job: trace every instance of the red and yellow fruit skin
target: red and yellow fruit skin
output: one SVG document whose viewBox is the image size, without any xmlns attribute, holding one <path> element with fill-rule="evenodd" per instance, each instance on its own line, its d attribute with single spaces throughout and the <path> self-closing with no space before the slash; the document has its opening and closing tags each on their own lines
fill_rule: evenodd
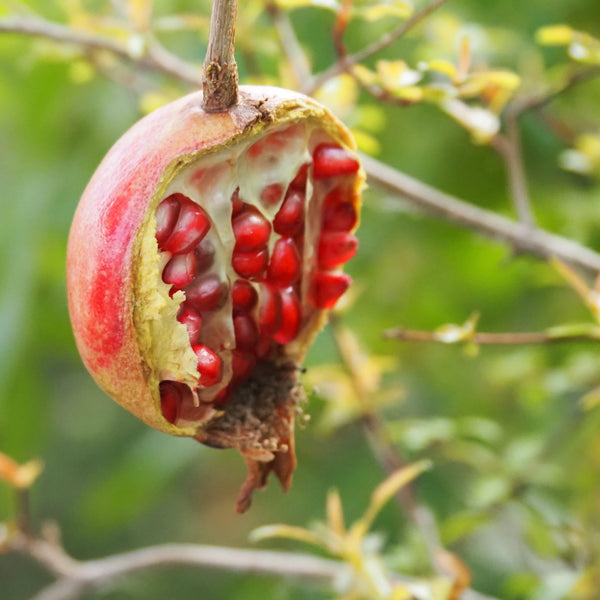
<svg viewBox="0 0 600 600">
<path fill-rule="evenodd" d="M 305 119 L 314 119 L 342 146 L 353 150 L 354 143 L 350 134 L 326 109 L 309 98 L 283 89 L 268 87 L 241 86 L 239 104 L 223 113 L 205 113 L 202 109 L 202 95 L 197 91 L 155 111 L 138 122 L 118 140 L 105 157 L 86 188 L 77 209 L 70 233 L 67 257 L 67 285 L 69 309 L 76 343 L 84 363 L 100 387 L 117 402 L 150 426 L 173 435 L 198 436 L 198 428 L 173 426 L 162 416 L 158 391 L 149 386 L 149 368 L 142 354 L 134 323 L 136 300 L 134 282 L 140 247 L 137 237 L 150 208 L 156 206 L 157 199 L 180 168 L 203 155 L 253 136 L 274 124 L 292 123 Z M 292 348 L 295 359 L 300 360 L 323 321 L 325 311 L 318 311 L 317 316 Z"/>
</svg>

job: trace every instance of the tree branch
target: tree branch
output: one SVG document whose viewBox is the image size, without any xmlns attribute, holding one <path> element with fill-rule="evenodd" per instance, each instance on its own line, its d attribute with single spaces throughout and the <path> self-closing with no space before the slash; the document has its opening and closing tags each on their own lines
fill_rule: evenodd
<svg viewBox="0 0 600 600">
<path fill-rule="evenodd" d="M 430 213 L 487 236 L 509 244 L 515 251 L 529 253 L 543 258 L 558 257 L 564 261 L 576 266 L 592 275 L 596 275 L 600 269 L 600 254 L 574 241 L 535 227 L 532 227 L 478 207 L 435 189 L 372 158 L 362 154 L 361 158 L 369 180 L 399 196 L 410 203 Z"/>
<path fill-rule="evenodd" d="M 507 174 L 508 185 L 515 210 L 520 222 L 530 227 L 534 227 L 535 221 L 528 194 L 520 137 L 518 126 L 518 120 L 515 115 L 506 115 L 506 136 L 496 135 L 490 143 L 504 161 Z"/>
<path fill-rule="evenodd" d="M 504 332 L 500 333 L 490 332 L 476 332 L 464 338 L 449 341 L 435 331 L 428 331 L 394 328 L 384 331 L 383 337 L 387 339 L 394 339 L 399 341 L 422 342 L 431 342 L 447 344 L 468 343 L 472 342 L 481 345 L 521 345 L 578 342 L 600 342 L 600 330 L 587 333 L 567 333 L 563 334 L 547 332 Z"/>
<path fill-rule="evenodd" d="M 58 544 L 18 534 L 11 539 L 11 549 L 30 557 L 58 579 L 35 595 L 31 600 L 75 600 L 88 589 L 108 585 L 123 577 L 141 571 L 178 565 L 214 569 L 238 573 L 259 574 L 305 579 L 330 585 L 335 581 L 348 576 L 350 566 L 345 563 L 299 553 L 244 549 L 192 544 L 167 544 L 148 547 L 95 560 L 79 561 L 69 557 Z M 467 589 L 461 597 L 465 600 L 498 600 Z M 414 598 L 424 600 L 430 596 L 422 583 L 415 587 Z M 416 580 L 398 574 L 397 579 L 410 587 Z"/>
<path fill-rule="evenodd" d="M 56 577 L 57 581 L 40 592 L 31 600 L 72 600 L 89 588 L 108 584 L 124 576 L 144 570 L 179 565 L 209 568 L 240 573 L 266 574 L 296 578 L 303 578 L 330 583 L 347 570 L 347 565 L 338 561 L 324 559 L 305 554 L 231 548 L 206 545 L 182 544 L 168 544 L 148 547 L 95 560 L 78 561 L 67 555 L 59 545 L 40 539 L 34 539 L 21 535 L 11 544 L 14 549 L 32 558 Z"/>
<path fill-rule="evenodd" d="M 150 37 L 145 53 L 138 57 L 132 54 L 125 44 L 121 43 L 110 37 L 75 30 L 68 26 L 55 23 L 36 17 L 9 17 L 0 19 L 0 32 L 46 38 L 65 44 L 70 44 L 84 47 L 89 50 L 102 51 L 107 51 L 122 59 L 132 62 L 143 68 L 165 73 L 194 86 L 199 87 L 202 83 L 202 73 L 199 69 L 181 60 L 166 50 L 154 39 Z"/>
<path fill-rule="evenodd" d="M 404 35 L 410 30 L 420 23 L 433 12 L 443 5 L 448 0 L 434 0 L 433 2 L 415 14 L 397 28 L 370 45 L 355 54 L 341 57 L 339 61 L 323 72 L 315 76 L 312 80 L 308 81 L 303 91 L 308 94 L 312 94 L 322 86 L 325 82 L 339 74 L 350 69 L 350 68 L 382 50 Z"/>
</svg>

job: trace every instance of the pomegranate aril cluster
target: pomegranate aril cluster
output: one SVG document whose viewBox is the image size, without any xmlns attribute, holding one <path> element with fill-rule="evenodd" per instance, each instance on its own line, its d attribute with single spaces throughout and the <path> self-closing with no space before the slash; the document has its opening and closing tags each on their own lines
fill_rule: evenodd
<svg viewBox="0 0 600 600">
<path fill-rule="evenodd" d="M 301 333 L 303 326 L 317 310 L 332 308 L 352 281 L 339 269 L 356 253 L 358 242 L 352 232 L 357 224 L 355 181 L 359 167 L 356 157 L 338 145 L 323 141 L 323 133 L 312 145 L 304 128 L 296 125 L 261 138 L 232 159 L 189 169 L 171 185 L 156 209 L 156 239 L 161 256 L 161 278 L 173 300 L 180 302 L 176 318 L 186 329 L 191 349 L 196 356 L 198 377 L 193 390 L 186 383 L 165 379 L 159 384 L 163 417 L 174 424 L 179 418 L 193 419 L 194 407 L 211 405 L 219 408 L 227 404 L 235 388 L 249 378 L 258 362 L 276 359 Z"/>
</svg>

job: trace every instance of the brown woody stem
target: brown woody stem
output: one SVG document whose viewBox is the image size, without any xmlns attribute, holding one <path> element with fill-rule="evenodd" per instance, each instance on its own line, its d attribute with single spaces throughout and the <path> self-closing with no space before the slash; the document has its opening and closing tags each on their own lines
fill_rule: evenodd
<svg viewBox="0 0 600 600">
<path fill-rule="evenodd" d="M 203 108 L 207 113 L 223 112 L 238 102 L 238 71 L 234 56 L 235 23 L 237 14 L 237 0 L 214 0 L 212 11 L 208 46 L 204 66 L 203 95 L 204 93 Z"/>
</svg>

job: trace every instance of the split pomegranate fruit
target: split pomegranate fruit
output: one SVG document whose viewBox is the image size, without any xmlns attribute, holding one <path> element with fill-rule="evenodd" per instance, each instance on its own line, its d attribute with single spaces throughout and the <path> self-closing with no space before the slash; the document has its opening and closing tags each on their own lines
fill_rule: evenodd
<svg viewBox="0 0 600 600">
<path fill-rule="evenodd" d="M 273 471 L 287 490 L 295 467 L 293 428 L 303 394 L 298 379 L 298 367 L 325 317 L 351 282 L 340 267 L 356 253 L 360 192 L 364 179 L 350 134 L 326 109 L 308 98 L 279 88 L 241 86 L 239 103 L 223 113 L 206 113 L 201 109 L 202 93 L 194 93 L 153 112 L 131 128 L 107 154 L 88 185 L 76 211 L 69 239 L 67 266 L 68 301 L 75 338 L 84 363 L 99 385 L 117 402 L 152 427 L 170 434 L 193 437 L 209 446 L 238 448 L 248 465 L 248 476 L 239 493 L 237 511 L 247 510 L 253 490 L 263 487 Z"/>
</svg>

